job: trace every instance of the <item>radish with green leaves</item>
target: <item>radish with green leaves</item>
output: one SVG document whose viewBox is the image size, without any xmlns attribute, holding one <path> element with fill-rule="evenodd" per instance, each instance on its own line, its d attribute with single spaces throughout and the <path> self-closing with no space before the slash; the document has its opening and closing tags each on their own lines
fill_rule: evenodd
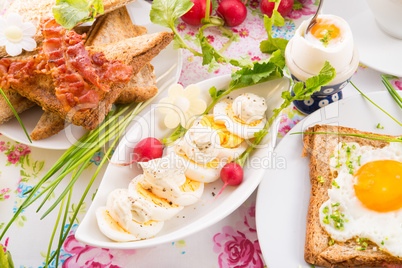
<svg viewBox="0 0 402 268">
<path fill-rule="evenodd" d="M 239 25 L 244 22 L 247 16 L 247 9 L 244 3 L 239 0 L 222 0 L 219 4 L 217 11 L 217 13 L 220 17 L 224 19 L 226 24 L 231 27 L 234 27 Z"/>
<path fill-rule="evenodd" d="M 205 17 L 206 11 L 206 4 L 207 0 L 191 0 L 194 5 L 193 6 L 189 11 L 182 16 L 181 17 L 182 20 L 188 24 L 195 26 L 201 25 L 202 24 L 201 20 Z M 211 14 L 212 10 L 212 4 L 210 1 L 210 5 L 209 14 Z"/>
<path fill-rule="evenodd" d="M 294 2 L 294 0 L 281 0 L 277 10 L 281 15 L 282 17 L 286 17 L 292 10 Z M 272 14 L 275 7 L 276 2 L 272 2 L 269 0 L 262 0 L 260 4 L 260 6 L 261 12 L 269 17 L 272 17 Z"/>
</svg>

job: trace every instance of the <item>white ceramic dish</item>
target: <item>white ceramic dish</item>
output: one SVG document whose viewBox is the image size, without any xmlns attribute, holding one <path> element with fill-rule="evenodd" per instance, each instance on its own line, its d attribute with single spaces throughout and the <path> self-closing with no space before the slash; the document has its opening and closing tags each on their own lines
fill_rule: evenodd
<svg viewBox="0 0 402 268">
<path fill-rule="evenodd" d="M 304 261 L 304 251 L 306 218 L 310 194 L 309 159 L 301 157 L 303 148 L 302 141 L 302 135 L 290 135 L 290 133 L 303 131 L 307 128 L 316 124 L 329 124 L 355 128 L 364 131 L 369 131 L 377 133 L 395 135 L 402 135 L 402 128 L 394 121 L 366 100 L 360 95 L 356 95 L 331 104 L 315 112 L 296 125 L 280 142 L 274 152 L 275 157 L 286 162 L 286 167 L 282 169 L 268 169 L 258 189 L 256 204 L 256 223 L 260 246 L 267 266 L 271 268 L 294 267 L 312 267 Z M 374 92 L 367 95 L 381 107 L 402 122 L 402 113 L 388 92 Z M 375 128 L 379 122 L 385 129 Z"/>
<path fill-rule="evenodd" d="M 33 147 L 49 149 L 56 149 L 60 150 L 67 149 L 81 137 L 86 131 L 80 127 L 71 125 L 56 135 L 46 139 L 38 141 L 34 141 L 30 144 L 18 121 L 15 118 L 4 124 L 0 125 L 0 133 L 16 141 L 28 144 Z M 170 44 L 158 55 L 151 62 L 155 68 L 155 75 L 157 79 L 171 69 L 172 66 L 177 65 L 166 76 L 157 83 L 158 89 L 168 81 L 171 83 L 176 83 L 180 77 L 182 64 L 182 58 L 181 51 L 173 48 L 173 44 Z M 153 33 L 167 30 L 168 29 L 151 23 L 149 17 L 149 13 L 152 5 L 142 0 L 139 0 L 126 6 L 134 24 L 145 26 L 148 30 L 149 33 Z M 43 112 L 40 107 L 35 107 L 21 114 L 20 116 L 28 132 L 31 133 Z"/>
<path fill-rule="evenodd" d="M 351 27 L 355 43 L 358 49 L 360 57 L 360 62 L 374 69 L 387 74 L 391 74 L 397 76 L 402 76 L 402 65 L 400 64 L 402 61 L 402 40 L 394 38 L 383 32 L 377 24 L 372 13 L 369 8 L 365 0 L 356 0 L 352 1 L 344 0 L 332 0 L 330 1 L 325 1 L 323 8 L 324 13 L 337 15 L 345 19 Z"/>
<path fill-rule="evenodd" d="M 118 243 L 110 240 L 100 232 L 97 223 L 95 213 L 98 208 L 105 205 L 108 194 L 116 188 L 127 188 L 130 181 L 138 174 L 143 172 L 136 165 L 132 168 L 109 164 L 93 202 L 76 232 L 75 237 L 82 242 L 94 246 L 106 248 L 130 249 L 148 247 L 172 241 L 176 241 L 186 236 L 201 230 L 217 222 L 232 212 L 246 200 L 256 188 L 264 175 L 265 170 L 256 163 L 257 168 L 245 167 L 244 180 L 239 186 L 226 188 L 216 201 L 209 203 L 199 201 L 194 205 L 185 207 L 178 215 L 166 221 L 162 230 L 156 237 L 145 240 L 130 242 Z M 163 117 L 153 109 L 142 117 L 138 119 L 120 143 L 111 160 L 113 162 L 129 162 L 129 156 L 136 143 L 143 138 L 151 136 L 161 138 L 171 132 L 162 126 Z M 251 92 L 267 98 L 268 111 L 281 104 L 281 93 L 289 88 L 290 83 L 288 78 L 283 78 L 254 86 L 234 91 L 233 93 Z M 230 81 L 230 76 L 226 75 L 198 83 L 204 99 L 210 102 L 209 89 L 214 85 L 218 90 L 227 87 Z M 268 159 L 275 143 L 278 126 L 274 123 L 266 140 L 266 146 L 255 151 L 250 160 Z M 224 184 L 219 180 L 213 183 L 206 184 L 201 200 L 213 200 L 213 193 L 218 193 Z M 166 90 L 162 95 L 168 94 Z"/>
</svg>

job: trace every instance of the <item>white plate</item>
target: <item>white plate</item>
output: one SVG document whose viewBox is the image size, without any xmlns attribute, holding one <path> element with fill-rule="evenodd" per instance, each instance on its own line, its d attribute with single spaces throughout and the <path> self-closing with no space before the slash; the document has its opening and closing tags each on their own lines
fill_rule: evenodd
<svg viewBox="0 0 402 268">
<path fill-rule="evenodd" d="M 34 141 L 30 144 L 18 121 L 15 118 L 4 124 L 0 125 L 0 133 L 16 141 L 28 144 L 33 147 L 49 149 L 59 149 L 57 150 L 67 149 L 79 139 L 87 131 L 80 127 L 71 125 L 59 133 L 46 139 L 38 141 Z M 182 66 L 182 57 L 181 50 L 174 49 L 172 44 L 170 44 L 155 57 L 151 62 L 155 68 L 154 71 L 157 79 L 169 70 L 172 66 L 176 64 L 175 68 L 171 70 L 169 74 L 159 81 L 158 80 L 157 87 L 159 88 L 168 81 L 172 83 L 176 83 L 180 77 Z M 126 6 L 134 24 L 145 26 L 148 30 L 149 33 L 166 31 L 169 29 L 151 23 L 149 17 L 149 13 L 152 5 L 142 0 L 139 0 Z M 21 119 L 29 133 L 31 133 L 43 112 L 39 106 L 26 111 L 20 115 Z"/>
<path fill-rule="evenodd" d="M 324 13 L 337 15 L 345 19 L 351 27 L 355 42 L 359 52 L 360 58 L 360 62 L 368 66 L 381 72 L 398 76 L 402 76 L 402 65 L 400 64 L 402 61 L 402 40 L 397 39 L 390 36 L 383 32 L 378 26 L 365 0 L 356 0 L 352 1 L 348 0 L 333 0 L 331 1 L 326 1 L 323 7 Z"/>
<path fill-rule="evenodd" d="M 282 169 L 268 169 L 258 189 L 256 204 L 256 220 L 257 232 L 262 253 L 268 267 L 272 268 L 293 267 L 312 267 L 304 261 L 304 252 L 306 217 L 310 195 L 309 160 L 301 157 L 303 148 L 302 135 L 293 135 L 287 134 L 280 142 L 273 153 L 278 160 L 286 161 L 286 167 Z M 383 134 L 402 135 L 402 127 L 358 94 L 331 104 L 315 112 L 296 125 L 289 133 L 304 131 L 307 128 L 316 124 L 329 124 L 355 128 L 362 131 L 369 131 Z M 402 115 L 400 107 L 396 105 L 394 101 L 388 92 L 374 92 L 367 95 L 381 107 L 402 122 Z M 379 122 L 385 129 L 375 128 Z"/>
<path fill-rule="evenodd" d="M 98 247 L 109 248 L 130 249 L 154 246 L 159 244 L 177 240 L 208 227 L 225 217 L 241 205 L 257 187 L 264 174 L 264 169 L 260 168 L 259 164 L 255 163 L 256 169 L 246 166 L 244 172 L 244 181 L 238 186 L 234 187 L 228 186 L 217 200 L 211 203 L 198 202 L 194 205 L 185 207 L 178 215 L 165 222 L 163 229 L 156 237 L 145 240 L 121 243 L 113 242 L 103 235 L 98 228 L 95 213 L 98 207 L 105 206 L 108 193 L 117 188 L 127 188 L 130 181 L 138 174 L 142 173 L 138 167 L 131 168 L 109 164 L 92 204 L 78 228 L 75 237 L 81 242 Z M 172 132 L 162 127 L 163 117 L 153 109 L 138 120 L 122 140 L 112 158 L 111 162 L 127 162 L 134 146 L 141 139 L 149 136 L 160 138 Z M 282 104 L 281 93 L 289 88 L 290 83 L 288 78 L 283 78 L 254 86 L 234 91 L 233 94 L 239 94 L 243 92 L 250 92 L 267 97 L 268 111 Z M 218 90 L 227 87 L 231 79 L 229 75 L 214 78 L 198 83 L 204 99 L 210 102 L 208 90 L 214 85 Z M 255 151 L 250 160 L 268 159 L 275 143 L 278 127 L 276 123 L 271 127 L 267 140 L 266 146 Z M 213 200 L 213 193 L 219 192 L 223 184 L 220 179 L 213 183 L 206 184 L 201 200 Z M 166 91 L 161 95 L 167 95 Z"/>
</svg>

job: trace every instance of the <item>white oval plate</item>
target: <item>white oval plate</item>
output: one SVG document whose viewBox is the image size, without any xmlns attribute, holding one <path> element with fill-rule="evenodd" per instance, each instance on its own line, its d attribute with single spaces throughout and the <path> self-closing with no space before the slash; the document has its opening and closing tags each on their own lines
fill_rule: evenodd
<svg viewBox="0 0 402 268">
<path fill-rule="evenodd" d="M 81 242 L 94 246 L 105 248 L 130 249 L 148 247 L 177 240 L 208 227 L 228 215 L 243 203 L 257 187 L 263 176 L 265 171 L 259 164 L 255 163 L 256 169 L 246 165 L 244 172 L 244 181 L 238 186 L 234 187 L 228 186 L 215 202 L 210 203 L 198 202 L 194 205 L 185 207 L 178 215 L 165 222 L 163 229 L 156 237 L 145 240 L 120 243 L 112 241 L 102 234 L 98 227 L 95 214 L 98 207 L 105 206 L 108 194 L 116 188 L 127 188 L 131 179 L 142 172 L 136 165 L 132 168 L 109 164 L 93 202 L 76 232 L 75 237 Z M 137 118 L 133 126 L 122 140 L 110 161 L 125 163 L 129 162 L 130 155 L 136 143 L 143 138 L 150 137 L 162 138 L 171 132 L 162 126 L 163 117 L 153 109 L 141 118 Z M 283 78 L 254 86 L 234 91 L 233 94 L 239 94 L 245 92 L 251 92 L 267 98 L 268 110 L 272 110 L 282 104 L 281 93 L 289 89 L 290 82 L 288 78 Z M 276 140 L 278 125 L 274 123 L 267 138 L 266 146 L 255 151 L 250 160 L 250 164 L 254 160 L 262 159 L 269 161 Z M 218 90 L 227 87 L 231 79 L 229 75 L 214 78 L 198 83 L 204 99 L 210 103 L 209 90 L 214 85 Z M 206 184 L 201 200 L 213 200 L 213 193 L 218 193 L 223 185 L 220 179 L 213 183 Z M 166 91 L 161 95 L 167 95 Z"/>
<path fill-rule="evenodd" d="M 344 18 L 350 25 L 353 35 L 355 43 L 358 49 L 361 62 L 369 67 L 384 73 L 402 77 L 402 40 L 397 39 L 390 36 L 383 32 L 378 26 L 371 11 L 370 10 L 365 0 L 356 0 L 352 1 L 348 0 L 334 0 L 332 1 L 325 1 L 323 8 L 324 12 L 328 14 L 333 14 Z"/>
<path fill-rule="evenodd" d="M 302 135 L 289 135 L 295 132 L 300 132 L 316 124 L 329 124 L 355 128 L 359 130 L 392 135 L 402 135 L 402 128 L 397 123 L 367 101 L 360 95 L 356 95 L 331 104 L 315 112 L 297 124 L 280 142 L 274 152 L 276 158 L 286 162 L 286 167 L 282 169 L 271 169 L 267 171 L 258 189 L 256 204 L 256 224 L 260 247 L 266 263 L 269 268 L 296 267 L 312 268 L 304 260 L 304 252 L 306 219 L 311 189 L 309 173 L 309 159 L 301 157 L 303 148 Z M 381 107 L 402 122 L 402 116 L 401 109 L 387 92 L 375 92 L 366 95 Z M 379 122 L 385 129 L 375 128 Z"/>
<path fill-rule="evenodd" d="M 16 118 L 14 118 L 8 122 L 0 125 L 0 133 L 16 141 L 27 144 L 33 147 L 61 150 L 67 149 L 87 132 L 81 127 L 70 125 L 65 129 L 57 134 L 44 140 L 34 141 L 30 143 Z M 157 83 L 157 87 L 159 88 L 168 81 L 171 83 L 176 83 L 180 77 L 182 66 L 182 57 L 181 50 L 175 49 L 173 48 L 173 44 L 171 43 L 154 58 L 151 62 L 154 67 L 155 75 L 157 79 L 170 70 L 169 74 L 167 75 Z M 151 23 L 149 17 L 149 13 L 151 9 L 151 5 L 143 0 L 138 0 L 131 4 L 127 5 L 127 9 L 134 24 L 145 26 L 149 33 L 154 33 L 168 30 L 169 29 Z M 34 129 L 43 112 L 40 107 L 34 107 L 21 114 L 20 117 L 26 128 L 29 134 Z M 170 68 L 175 65 L 175 66 L 171 71 Z"/>
</svg>

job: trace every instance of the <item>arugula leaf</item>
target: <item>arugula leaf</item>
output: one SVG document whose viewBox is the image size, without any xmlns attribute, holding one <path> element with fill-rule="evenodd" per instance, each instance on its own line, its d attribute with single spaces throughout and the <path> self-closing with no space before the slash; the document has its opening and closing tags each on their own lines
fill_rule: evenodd
<svg viewBox="0 0 402 268">
<path fill-rule="evenodd" d="M 154 0 L 151 8 L 150 17 L 152 23 L 156 24 L 170 28 L 174 28 L 174 24 L 177 19 L 186 13 L 192 8 L 194 4 L 189 0 Z"/>
<path fill-rule="evenodd" d="M 260 46 L 260 48 L 261 52 L 269 54 L 277 50 L 285 51 L 287 45 L 289 41 L 285 39 L 279 38 L 274 38 L 270 39 L 261 41 Z"/>
<path fill-rule="evenodd" d="M 202 37 L 201 40 L 201 47 L 203 56 L 203 60 L 202 65 L 206 65 L 210 64 L 214 60 L 216 56 L 216 52 L 213 48 L 208 42 L 206 37 Z M 219 59 L 219 56 L 218 57 Z"/>
<path fill-rule="evenodd" d="M 293 90 L 295 94 L 298 98 L 298 100 L 305 100 L 310 98 L 313 93 L 319 90 L 320 90 L 321 86 L 328 84 L 331 81 L 335 78 L 336 74 L 336 72 L 334 68 L 326 61 L 323 68 L 321 70 L 318 75 L 308 78 L 305 82 L 305 88 L 303 88 L 304 86 L 302 82 L 297 82 L 293 89 Z"/>
<path fill-rule="evenodd" d="M 282 18 L 283 19 L 278 11 L 277 14 L 274 11 L 271 19 L 266 15 L 264 15 L 264 25 L 268 35 L 268 39 L 267 40 L 263 40 L 260 44 L 260 49 L 263 53 L 267 53 L 269 54 L 277 50 L 285 51 L 286 47 L 288 43 L 288 40 L 280 38 L 273 38 L 272 33 L 272 27 L 274 24 L 277 26 L 273 20 L 281 21 L 280 18 Z M 284 20 L 282 25 L 281 26 L 285 25 L 284 24 Z"/>
<path fill-rule="evenodd" d="M 276 79 L 283 77 L 283 70 L 270 61 L 266 63 L 255 63 L 254 68 L 252 69 L 242 69 L 232 74 L 232 80 L 230 83 L 229 88 L 236 89 L 253 85 Z"/>
<path fill-rule="evenodd" d="M 274 9 L 272 15 L 271 20 L 273 20 L 273 24 L 278 27 L 281 27 L 285 25 L 285 23 L 284 19 L 278 11 Z"/>
<path fill-rule="evenodd" d="M 237 66 L 241 68 L 252 68 L 253 66 L 253 62 L 247 59 L 234 59 L 228 58 L 224 56 L 211 45 L 208 42 L 206 37 L 202 36 L 202 34 L 201 29 L 199 35 L 201 36 L 200 40 L 201 40 L 200 46 L 201 45 L 203 61 L 202 64 L 204 65 L 208 65 L 212 63 L 218 62 L 224 64 L 229 63 L 235 66 Z"/>
<path fill-rule="evenodd" d="M 78 24 L 77 23 L 90 21 L 94 19 L 98 13 L 102 15 L 104 11 L 103 0 L 88 0 L 90 1 L 82 0 L 56 0 L 56 3 L 52 10 L 56 21 L 58 23 L 66 29 L 70 30 Z"/>
<path fill-rule="evenodd" d="M 217 91 L 216 87 L 214 86 L 209 89 L 209 93 L 213 101 L 214 100 L 220 98 L 220 96 L 226 91 L 222 89 L 222 90 Z"/>
<path fill-rule="evenodd" d="M 300 82 L 295 85 L 293 89 L 295 96 L 292 96 L 289 91 L 285 91 L 281 94 L 284 101 L 279 108 L 273 110 L 274 114 L 268 120 L 266 124 L 263 129 L 258 132 L 254 134 L 254 140 L 246 150 L 239 157 L 235 159 L 235 162 L 242 166 L 243 166 L 247 158 L 250 154 L 261 142 L 267 134 L 271 125 L 284 109 L 288 107 L 295 100 L 301 100 L 305 99 L 316 91 L 320 89 L 324 85 L 328 84 L 335 77 L 336 73 L 335 69 L 326 61 L 319 74 L 310 78 L 306 80 L 306 83 Z"/>
<path fill-rule="evenodd" d="M 0 245 L 0 267 L 5 268 L 14 268 L 14 265 L 12 260 L 11 255 L 9 251 L 4 252 L 2 245 Z"/>
</svg>

